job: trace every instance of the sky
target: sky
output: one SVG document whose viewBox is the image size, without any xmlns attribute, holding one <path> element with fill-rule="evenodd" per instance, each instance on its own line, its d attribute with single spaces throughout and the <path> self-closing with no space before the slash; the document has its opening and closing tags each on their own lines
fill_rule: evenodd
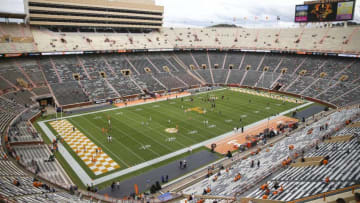
<svg viewBox="0 0 360 203">
<path fill-rule="evenodd" d="M 294 21 L 295 5 L 303 4 L 304 0 L 155 0 L 157 5 L 161 5 L 164 6 L 164 25 L 167 27 L 203 27 L 221 23 L 234 24 L 246 27 L 291 27 L 295 25 Z M 355 11 L 355 21 L 360 22 L 360 0 L 357 1 Z M 280 16 L 280 20 L 278 23 L 275 17 Z M 265 20 L 267 15 L 270 20 Z M 243 20 L 246 16 L 247 20 Z M 256 15 L 257 20 L 254 19 Z"/>
<path fill-rule="evenodd" d="M 235 24 L 239 26 L 248 27 L 291 27 L 295 26 L 294 19 L 295 5 L 299 4 L 303 4 L 304 0 L 155 0 L 156 4 L 164 6 L 164 26 L 169 27 L 202 27 L 220 23 Z M 0 0 L 0 12 L 19 13 L 24 13 L 24 9 L 23 0 Z M 358 0 L 356 4 L 354 21 L 359 22 L 360 24 L 360 0 Z M 280 16 L 280 20 L 278 23 L 275 17 Z M 243 20 L 246 16 L 247 20 Z M 269 20 L 265 20 L 267 16 Z"/>
</svg>

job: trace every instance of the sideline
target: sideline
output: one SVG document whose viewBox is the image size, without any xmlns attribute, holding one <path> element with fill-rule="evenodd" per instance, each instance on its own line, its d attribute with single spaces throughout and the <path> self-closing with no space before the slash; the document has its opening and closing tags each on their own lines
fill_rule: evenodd
<svg viewBox="0 0 360 203">
<path fill-rule="evenodd" d="M 112 111 L 124 108 L 137 106 L 141 105 L 154 103 L 162 101 L 171 100 L 176 99 L 176 97 L 174 98 L 168 98 L 170 99 L 164 98 L 158 99 L 154 101 L 148 101 L 141 103 L 133 104 L 125 106 L 115 107 L 108 109 L 101 110 L 92 112 L 90 112 L 79 114 L 68 116 L 62 117 L 62 119 L 78 117 L 80 116 L 94 114 L 103 112 Z M 186 95 L 178 96 L 177 98 L 187 97 L 195 95 L 199 95 L 202 94 L 207 93 L 224 90 L 226 90 L 229 88 L 223 88 L 219 89 L 208 91 L 198 93 L 191 95 Z M 39 123 L 52 121 L 60 119 L 58 118 L 55 118 L 46 120 L 42 121 L 37 122 Z"/>
</svg>

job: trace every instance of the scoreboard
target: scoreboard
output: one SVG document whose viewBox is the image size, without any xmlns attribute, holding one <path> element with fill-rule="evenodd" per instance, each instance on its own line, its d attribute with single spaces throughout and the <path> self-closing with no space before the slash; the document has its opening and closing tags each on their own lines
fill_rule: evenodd
<svg viewBox="0 0 360 203">
<path fill-rule="evenodd" d="M 353 20 L 354 16 L 355 0 L 351 1 L 345 1 L 333 2 L 335 1 L 327 2 L 323 2 L 313 3 L 301 5 L 296 5 L 295 12 L 295 22 L 316 22 L 339 21 L 344 21 Z"/>
</svg>

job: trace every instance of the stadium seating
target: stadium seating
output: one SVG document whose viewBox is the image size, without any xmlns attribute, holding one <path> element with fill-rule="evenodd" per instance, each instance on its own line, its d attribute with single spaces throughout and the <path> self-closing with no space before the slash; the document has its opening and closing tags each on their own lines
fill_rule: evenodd
<svg viewBox="0 0 360 203">
<path fill-rule="evenodd" d="M 114 88 L 122 97 L 136 95 L 143 94 L 143 92 L 137 84 L 128 76 L 123 76 L 125 77 L 119 77 L 109 78 L 108 80 L 109 82 Z"/>
<path fill-rule="evenodd" d="M 87 200 L 83 200 L 79 197 L 63 192 L 54 192 L 56 193 L 51 193 L 41 194 L 31 195 L 20 197 L 15 197 L 16 201 L 20 203 L 25 202 L 23 203 L 30 202 L 49 202 L 53 203 L 62 202 L 74 202 L 85 203 L 89 201 Z"/>
<path fill-rule="evenodd" d="M 210 70 L 208 69 L 202 70 L 204 69 L 199 69 L 194 71 L 197 72 L 204 81 L 208 84 L 213 84 L 213 80 L 212 79 Z"/>
<path fill-rule="evenodd" d="M 154 32 L 145 34 L 99 33 L 69 33 L 53 32 L 46 29 L 26 26 L 13 24 L 0 24 L 2 28 L 9 31 L 0 35 L 1 39 L 6 43 L 1 43 L 1 50 L 7 53 L 28 52 L 72 51 L 93 50 L 110 50 L 133 49 L 171 48 L 178 47 L 226 48 L 243 48 L 272 49 L 277 50 L 281 49 L 288 50 L 330 50 L 334 52 L 358 52 L 358 47 L 353 42 L 359 42 L 359 36 L 356 32 L 357 27 L 338 27 L 316 28 L 312 27 L 300 28 L 275 28 L 263 29 L 241 28 L 163 28 L 158 32 Z M 15 39 L 9 42 L 5 39 L 11 39 Z"/>
<path fill-rule="evenodd" d="M 42 139 L 35 129 L 34 129 L 25 121 L 19 121 L 12 125 L 9 132 L 9 142 L 11 143 L 15 143 L 19 142 L 23 143 L 28 142 L 40 142 L 43 140 Z"/>
<path fill-rule="evenodd" d="M 31 100 L 31 97 L 35 96 L 33 95 L 32 95 L 30 91 L 26 90 L 20 90 L 20 91 L 8 93 L 4 95 L 3 96 L 12 101 L 15 103 L 20 104 L 25 106 L 26 105 L 30 105 L 34 104 L 33 100 Z"/>
<path fill-rule="evenodd" d="M 225 169 L 220 171 L 221 175 L 215 174 L 183 190 L 183 194 L 201 194 L 205 188 L 210 187 L 212 191 L 206 195 L 230 196 L 239 195 L 258 185 L 263 180 L 282 167 L 282 161 L 288 157 L 293 157 L 295 153 L 299 153 L 303 150 L 310 154 L 316 143 L 320 141 L 327 133 L 332 132 L 337 128 L 340 123 L 345 123 L 345 120 L 351 116 L 360 113 L 359 109 L 352 109 L 335 112 L 306 127 L 302 130 L 294 133 L 290 136 L 283 139 L 268 148 L 270 150 L 262 150 L 257 154 L 251 156 L 247 159 L 234 161 L 228 173 Z M 336 173 L 332 174 L 342 180 L 340 181 L 349 181 L 337 185 L 336 188 L 346 187 L 352 184 L 355 180 L 359 180 L 359 173 L 352 173 L 359 169 L 355 167 L 345 173 L 342 169 L 345 153 L 339 153 L 335 157 L 336 150 L 330 156 L 330 163 L 333 156 L 335 161 L 327 166 L 328 173 L 331 173 L 332 168 L 336 166 L 338 170 L 345 174 L 343 176 Z M 359 144 L 355 141 L 351 141 L 346 148 L 344 144 L 340 144 L 339 149 L 353 149 L 349 155 L 345 157 L 349 164 L 353 167 L 359 158 Z M 295 176 L 304 179 L 305 175 L 311 179 L 306 180 L 310 182 L 317 180 L 320 184 L 326 174 L 319 176 L 308 174 L 310 170 L 304 170 L 304 174 Z M 286 174 L 290 178 L 289 182 L 295 190 L 300 188 L 291 182 L 295 180 L 289 168 L 279 174 Z M 257 189 L 247 197 L 261 198 L 263 194 L 262 190 Z M 328 122 L 328 130 L 320 131 L 318 126 L 324 125 Z M 234 177 L 239 173 L 242 175 L 240 181 L 234 181 Z M 292 152 L 287 147 L 292 144 L 296 150 Z M 252 159 L 255 163 L 254 168 L 250 167 Z M 258 159 L 261 163 L 258 169 L 256 165 Z M 214 175 L 218 175 L 217 181 L 213 181 Z M 293 196 L 285 200 L 293 200 L 297 196 Z M 331 189 L 324 187 L 319 192 Z M 294 191 L 289 189 L 289 194 L 294 194 Z M 288 186 L 284 184 L 284 190 L 287 190 Z M 312 133 L 308 134 L 309 129 L 313 129 Z M 352 174 L 347 180 L 341 177 L 347 177 Z M 306 195 L 298 193 L 299 197 Z M 325 152 L 321 155 L 329 154 Z M 319 173 L 324 171 L 319 169 Z M 314 189 L 314 187 L 309 187 L 309 189 Z M 321 149 L 316 151 L 320 153 Z M 318 154 L 314 154 L 313 156 L 318 156 Z M 354 159 L 355 155 L 358 157 Z"/>
<path fill-rule="evenodd" d="M 51 161 L 49 158 L 51 154 L 50 151 L 46 145 L 28 145 L 26 146 L 15 146 L 14 149 L 17 155 L 21 157 L 20 161 L 26 168 L 34 173 L 36 173 L 41 177 L 49 181 L 67 188 L 72 184 L 71 180 L 67 176 L 57 161 Z"/>
<path fill-rule="evenodd" d="M 178 79 L 170 75 L 170 73 L 161 73 L 157 74 L 154 74 L 154 78 L 155 78 L 169 90 L 173 89 L 182 88 L 186 87 L 186 85 Z"/>
<path fill-rule="evenodd" d="M 89 95 L 90 100 L 95 101 L 105 100 L 110 99 L 116 98 L 118 97 L 116 92 L 114 92 L 114 90 L 110 88 L 105 80 L 106 79 L 99 79 L 97 80 L 85 80 L 81 82 L 84 88 L 85 93 L 88 95 Z"/>
<path fill-rule="evenodd" d="M 36 60 L 35 60 L 31 58 L 24 58 L 21 60 L 14 60 L 14 62 L 22 72 L 26 78 L 30 81 L 31 85 L 35 87 L 37 86 L 41 86 L 46 85 L 46 81 L 42 72 Z"/>
<path fill-rule="evenodd" d="M 250 70 L 246 72 L 246 75 L 244 80 L 243 81 L 242 85 L 248 86 L 253 87 L 251 86 L 255 86 L 255 85 L 259 79 L 259 78 L 262 73 L 262 72 Z"/>
<path fill-rule="evenodd" d="M 134 80 L 142 89 L 146 89 L 151 92 L 155 92 L 165 90 L 166 88 L 156 79 L 155 79 L 153 75 L 149 74 L 147 74 L 143 75 L 133 76 Z"/>
<path fill-rule="evenodd" d="M 149 33 L 76 33 L 54 32 L 44 28 L 26 26 L 19 24 L 0 24 L 0 54 L 8 53 L 87 51 L 116 51 L 128 53 L 107 53 L 54 56 L 24 56 L 20 58 L 3 59 L 0 63 L 0 133 L 4 133 L 12 120 L 30 106 L 35 106 L 35 98 L 41 96 L 54 96 L 59 105 L 63 106 L 87 102 L 91 103 L 124 97 L 142 95 L 155 92 L 206 85 L 220 85 L 233 84 L 270 89 L 281 83 L 280 91 L 288 92 L 321 100 L 341 107 L 360 103 L 359 63 L 356 59 L 327 56 L 300 55 L 268 52 L 244 52 L 228 51 L 226 49 L 296 51 L 321 51 L 345 53 L 359 53 L 360 36 L 357 27 L 256 29 L 240 28 L 165 28 Z M 330 164 L 326 166 L 312 166 L 300 168 L 286 167 L 270 178 L 269 184 L 270 188 L 277 182 L 284 187 L 284 192 L 276 195 L 270 195 L 268 199 L 286 201 L 352 185 L 360 181 L 358 164 L 360 150 L 357 138 L 345 143 L 321 143 L 318 150 L 311 149 L 325 133 L 318 130 L 318 125 L 329 124 L 329 131 L 335 129 L 339 123 L 343 123 L 346 116 L 357 114 L 357 109 L 336 112 L 275 144 L 268 153 L 262 152 L 245 160 L 234 162 L 229 172 L 222 170 L 218 180 L 214 182 L 211 177 L 187 188 L 182 192 L 200 194 L 207 185 L 211 187 L 210 195 L 220 195 L 231 196 L 251 190 L 247 197 L 261 198 L 265 191 L 256 188 L 258 184 L 281 167 L 281 161 L 294 154 L 288 151 L 289 144 L 294 145 L 298 152 L 304 149 L 307 157 L 330 156 Z M 18 119 L 9 129 L 9 142 L 18 146 L 13 148 L 20 157 L 20 163 L 30 171 L 51 182 L 69 187 L 72 183 L 57 161 L 47 161 L 51 154 L 47 145 L 42 144 L 42 140 L 24 119 Z M 4 159 L 4 150 L 0 145 L 0 195 L 21 202 L 81 202 L 82 199 L 64 192 L 58 192 L 48 188 L 34 187 L 32 177 L 23 172 L 14 162 Z M 360 128 L 346 128 L 332 136 L 348 134 L 360 134 Z M 156 49 L 160 52 L 129 53 L 129 49 Z M 250 160 L 261 161 L 260 169 L 250 167 Z M 175 48 L 196 48 L 198 51 L 169 51 Z M 234 182 L 233 178 L 238 173 L 242 174 L 241 182 Z M 330 181 L 327 185 L 322 182 L 326 176 L 330 176 Z M 12 183 L 16 177 L 20 183 L 17 187 Z M 309 136 L 306 131 L 314 127 L 314 132 Z M 209 51 L 215 47 L 222 51 Z"/>
<path fill-rule="evenodd" d="M 346 128 L 334 136 L 346 133 L 346 134 L 350 133 L 355 136 L 351 141 L 347 142 L 323 143 L 319 145 L 319 149 L 314 149 L 305 155 L 307 157 L 329 156 L 329 164 L 320 166 L 294 167 L 288 167 L 274 177 L 268 182 L 270 190 L 271 192 L 275 182 L 283 186 L 284 191 L 278 194 L 270 194 L 269 199 L 284 201 L 288 201 L 329 191 L 350 186 L 356 184 L 360 179 L 360 169 L 358 166 L 360 150 L 359 139 L 360 128 Z M 258 198 L 262 198 L 264 191 L 258 189 L 247 196 L 249 197 Z M 329 183 L 325 183 L 324 181 L 327 176 L 330 180 Z"/>
<path fill-rule="evenodd" d="M 42 95 L 46 95 L 50 94 L 50 91 L 48 87 L 44 86 L 45 87 L 41 87 L 32 89 L 33 92 L 38 96 Z"/>
<path fill-rule="evenodd" d="M 80 87 L 79 83 L 74 81 L 75 82 L 57 83 L 51 84 L 51 87 L 56 98 L 60 105 L 76 104 L 77 103 L 88 102 L 89 100 L 88 96 L 84 93 L 82 88 Z"/>
<path fill-rule="evenodd" d="M 105 77 L 110 77 L 115 76 L 115 73 L 111 72 L 113 71 L 111 66 L 109 65 L 104 57 L 93 55 L 85 55 L 78 58 L 79 65 L 83 68 L 83 72 L 85 73 L 85 80 L 92 79 L 97 79 Z M 102 75 L 103 72 L 103 77 Z"/>
<path fill-rule="evenodd" d="M 51 90 L 59 101 L 60 105 L 67 105 L 82 102 L 112 99 L 135 94 L 143 94 L 142 90 L 146 89 L 151 92 L 209 84 L 236 84 L 271 89 L 281 84 L 280 90 L 325 101 L 337 105 L 343 106 L 349 102 L 357 90 L 358 85 L 357 70 L 360 64 L 356 60 L 345 58 L 337 58 L 321 56 L 301 56 L 269 53 L 263 54 L 259 53 L 215 52 L 170 52 L 166 53 L 136 54 L 119 55 L 113 54 L 42 57 L 37 61 L 32 58 L 25 58 L 24 61 L 6 60 L 1 63 L 4 68 L 1 75 L 11 75 L 9 79 L 0 82 L 0 86 L 5 97 L 11 99 L 20 104 L 33 104 L 32 99 L 42 95 L 50 95 Z M 80 94 L 69 100 L 69 91 L 62 86 L 77 88 Z M 31 89 L 23 88 L 19 82 L 19 78 L 30 85 Z M 127 81 L 130 89 L 128 93 L 121 88 L 126 86 Z M 49 84 L 52 89 L 48 90 L 45 84 Z M 64 97 L 69 101 L 63 102 Z"/>
<path fill-rule="evenodd" d="M 192 74 L 194 74 L 195 76 L 194 72 L 189 72 L 191 73 L 185 72 L 175 72 L 177 73 L 173 73 L 173 74 L 177 79 L 183 83 L 188 87 L 200 85 L 202 83 L 191 75 Z"/>
<path fill-rule="evenodd" d="M 245 71 L 241 70 L 231 69 L 230 71 L 230 75 L 227 82 L 229 84 L 240 84 L 241 81 L 245 73 Z"/>
<path fill-rule="evenodd" d="M 5 98 L 1 97 L 0 98 L 0 132 L 3 132 L 11 121 L 12 120 L 25 109 L 21 106 Z"/>
</svg>

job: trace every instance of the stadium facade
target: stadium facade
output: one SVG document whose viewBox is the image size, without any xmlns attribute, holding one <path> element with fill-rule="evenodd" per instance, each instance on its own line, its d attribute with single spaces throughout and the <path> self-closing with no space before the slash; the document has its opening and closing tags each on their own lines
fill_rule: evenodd
<svg viewBox="0 0 360 203">
<path fill-rule="evenodd" d="M 155 5 L 154 1 L 150 0 L 124 1 L 126 0 L 109 1 L 93 0 L 89 1 L 79 0 L 72 1 L 64 0 L 59 1 L 55 0 L 28 0 L 29 23 L 32 25 L 61 28 L 61 27 L 84 28 L 88 29 L 93 28 L 101 29 L 108 28 L 112 28 L 115 30 L 127 29 L 132 30 L 140 30 L 142 31 L 158 29 L 162 27 L 163 13 L 163 7 Z"/>
</svg>

